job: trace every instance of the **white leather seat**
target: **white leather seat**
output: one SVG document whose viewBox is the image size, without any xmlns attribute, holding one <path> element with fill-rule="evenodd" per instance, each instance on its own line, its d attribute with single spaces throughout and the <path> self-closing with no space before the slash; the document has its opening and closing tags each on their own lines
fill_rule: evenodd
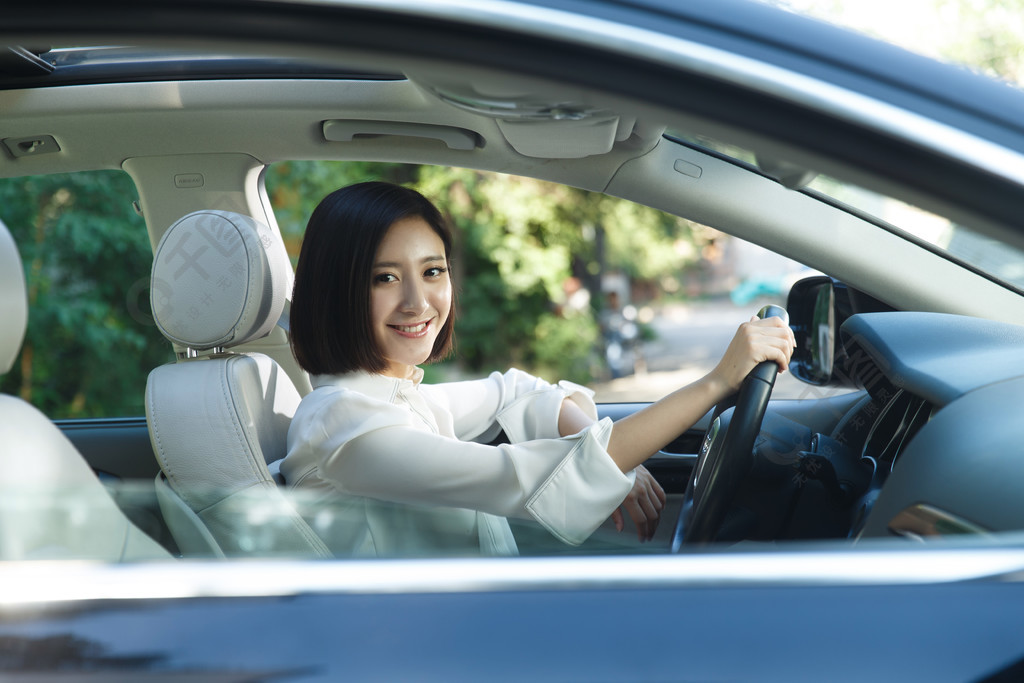
<svg viewBox="0 0 1024 683">
<path fill-rule="evenodd" d="M 153 369 L 147 383 L 146 410 L 152 443 L 163 474 L 156 484 L 162 512 L 184 555 L 243 556 L 250 555 L 331 556 L 326 547 L 285 496 L 268 467 L 285 456 L 287 428 L 301 397 L 283 369 L 267 355 L 235 353 L 230 348 L 267 336 L 281 318 L 292 271 L 283 244 L 273 230 L 249 217 L 226 211 L 194 211 L 167 229 L 155 251 L 150 295 L 158 329 L 178 348 L 179 361 Z"/>
<path fill-rule="evenodd" d="M 169 558 L 168 552 L 129 521 L 75 447 L 45 415 L 21 399 L 0 394 L 0 560 L 79 559 L 111 562 Z M 28 307 L 23 267 L 14 241 L 4 224 L 0 221 L 0 375 L 8 373 L 17 357 L 26 331 Z"/>
</svg>

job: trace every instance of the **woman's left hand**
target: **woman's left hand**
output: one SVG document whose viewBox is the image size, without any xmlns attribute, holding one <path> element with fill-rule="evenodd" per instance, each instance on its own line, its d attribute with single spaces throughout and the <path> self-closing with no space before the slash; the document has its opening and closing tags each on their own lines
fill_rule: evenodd
<svg viewBox="0 0 1024 683">
<path fill-rule="evenodd" d="M 666 502 L 666 494 L 654 477 L 642 466 L 636 466 L 635 471 L 635 484 L 619 508 L 612 512 L 611 518 L 617 531 L 622 531 L 625 525 L 622 510 L 624 509 L 636 526 L 639 540 L 643 542 L 652 539 L 657 529 L 661 514 Z"/>
</svg>

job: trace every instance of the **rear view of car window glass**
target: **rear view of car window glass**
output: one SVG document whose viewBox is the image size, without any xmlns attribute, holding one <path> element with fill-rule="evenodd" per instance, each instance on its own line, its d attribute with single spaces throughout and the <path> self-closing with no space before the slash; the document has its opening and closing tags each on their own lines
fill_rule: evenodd
<svg viewBox="0 0 1024 683">
<path fill-rule="evenodd" d="M 702 225 L 627 201 L 535 179 L 445 167 L 333 162 L 282 162 L 271 167 L 264 180 L 291 257 L 296 260 L 305 223 L 319 199 L 340 186 L 365 180 L 384 180 L 412 186 L 438 204 L 456 230 L 453 275 L 459 292 L 455 358 L 427 368 L 427 382 L 473 378 L 515 366 L 551 381 L 566 379 L 592 387 L 599 402 L 651 402 L 712 370 L 738 327 L 767 302 L 784 305 L 790 284 L 808 272 L 802 265 Z M 792 393 L 806 391 L 796 381 Z"/>
<path fill-rule="evenodd" d="M 21 397 L 54 419 L 144 415 L 144 394 L 147 375 L 152 368 L 173 359 L 173 351 L 154 326 L 149 306 L 149 270 L 153 259 L 144 220 L 134 211 L 135 188 L 127 174 L 116 170 L 0 179 L 0 216 L 16 240 L 26 273 L 30 320 L 21 353 L 11 372 L 0 378 L 0 391 Z"/>
</svg>

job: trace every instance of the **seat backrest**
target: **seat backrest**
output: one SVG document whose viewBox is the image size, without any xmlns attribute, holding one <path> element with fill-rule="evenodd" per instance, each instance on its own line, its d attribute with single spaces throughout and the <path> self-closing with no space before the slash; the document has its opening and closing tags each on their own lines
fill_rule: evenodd
<svg viewBox="0 0 1024 683">
<path fill-rule="evenodd" d="M 157 489 L 165 520 L 183 553 L 222 556 L 269 555 L 330 556 L 330 552 L 284 495 L 270 468 L 285 455 L 287 430 L 301 396 L 280 365 L 264 354 L 231 352 L 231 348 L 266 336 L 281 319 L 292 272 L 282 241 L 269 227 L 247 216 L 225 211 L 198 211 L 186 215 L 168 229 L 155 250 L 151 286 L 152 309 L 158 328 L 178 349 L 178 361 L 152 370 L 147 384 L 146 411 L 154 451 L 163 473 Z"/>
<path fill-rule="evenodd" d="M 129 521 L 81 455 L 59 429 L 36 408 L 14 396 L 0 395 L 0 560 L 79 559 L 113 562 L 171 557 L 166 550 Z M 28 307 L 23 267 L 14 240 L 4 224 L 0 221 L 0 375 L 8 373 L 17 357 L 26 331 Z"/>
</svg>

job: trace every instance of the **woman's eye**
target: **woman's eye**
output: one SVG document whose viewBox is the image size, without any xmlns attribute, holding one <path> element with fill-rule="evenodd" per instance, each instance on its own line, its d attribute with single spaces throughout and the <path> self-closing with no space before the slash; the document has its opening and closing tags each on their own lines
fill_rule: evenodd
<svg viewBox="0 0 1024 683">
<path fill-rule="evenodd" d="M 374 276 L 374 283 L 385 283 L 396 282 L 397 278 L 393 274 L 387 273 L 382 273 Z"/>
<path fill-rule="evenodd" d="M 441 276 L 443 273 L 447 272 L 447 268 L 443 267 L 432 267 L 425 272 L 425 276 L 428 277 L 433 278 Z"/>
</svg>

